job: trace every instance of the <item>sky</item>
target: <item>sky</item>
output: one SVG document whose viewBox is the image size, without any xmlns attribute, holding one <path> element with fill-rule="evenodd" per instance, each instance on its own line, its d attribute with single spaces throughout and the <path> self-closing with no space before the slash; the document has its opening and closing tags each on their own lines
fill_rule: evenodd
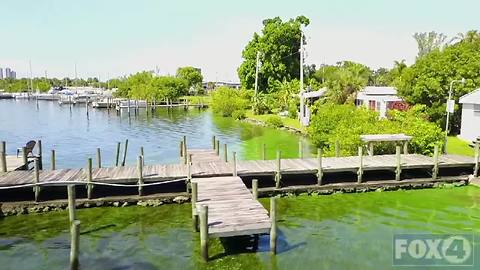
<svg viewBox="0 0 480 270">
<path fill-rule="evenodd" d="M 417 51 L 417 45 L 412 36 L 415 32 L 437 31 L 452 37 L 458 33 L 479 28 L 478 12 L 480 8 L 480 1 L 476 0 L 314 0 L 296 1 L 274 0 L 242 0 L 238 1 L 216 0 L 169 0 L 84 0 L 80 1 L 62 0 L 0 0 L 0 67 L 9 67 L 17 71 L 17 77 L 29 77 L 29 62 L 31 62 L 33 76 L 63 77 L 75 77 L 75 65 L 78 77 L 99 77 L 104 80 L 158 67 L 160 74 L 174 74 L 179 66 L 191 66 L 200 67 L 206 81 L 239 81 L 236 70 L 242 61 L 241 52 L 255 32 L 261 32 L 263 19 L 279 16 L 286 20 L 302 14 L 310 19 L 310 25 L 304 29 L 308 42 L 306 64 L 334 64 L 339 61 L 348 60 L 359 62 L 374 68 L 393 66 L 393 61 L 405 59 L 408 64 L 413 64 Z"/>
</svg>

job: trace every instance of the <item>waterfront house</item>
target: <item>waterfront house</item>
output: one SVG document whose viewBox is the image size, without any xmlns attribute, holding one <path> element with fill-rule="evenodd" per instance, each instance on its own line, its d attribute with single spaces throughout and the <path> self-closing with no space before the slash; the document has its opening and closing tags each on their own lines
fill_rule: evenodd
<svg viewBox="0 0 480 270">
<path fill-rule="evenodd" d="M 407 104 L 397 95 L 397 91 L 394 87 L 376 86 L 367 86 L 358 93 L 355 103 L 357 107 L 364 106 L 372 110 L 379 112 L 381 118 L 385 118 L 388 110 L 394 108 L 403 107 Z"/>
<path fill-rule="evenodd" d="M 460 137 L 468 141 L 475 141 L 480 135 L 480 88 L 468 94 L 461 97 L 459 101 L 462 106 L 461 128 Z"/>
</svg>

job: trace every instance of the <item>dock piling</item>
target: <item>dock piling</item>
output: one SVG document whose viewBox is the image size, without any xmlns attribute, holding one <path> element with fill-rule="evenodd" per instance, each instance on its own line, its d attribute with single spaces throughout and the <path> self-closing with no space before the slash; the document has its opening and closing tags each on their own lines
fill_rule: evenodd
<svg viewBox="0 0 480 270">
<path fill-rule="evenodd" d="M 258 181 L 257 179 L 253 179 L 252 182 L 252 193 L 254 200 L 258 200 Z"/>
<path fill-rule="evenodd" d="M 38 202 L 40 193 L 40 186 L 38 185 L 40 181 L 40 164 L 39 159 L 36 158 L 34 161 L 35 179 L 35 185 L 33 189 L 34 189 L 35 198 L 35 202 Z"/>
<path fill-rule="evenodd" d="M 233 153 L 233 176 L 237 176 L 237 158 L 235 150 Z"/>
<path fill-rule="evenodd" d="M 340 143 L 338 139 L 335 141 L 335 157 L 340 157 Z"/>
<path fill-rule="evenodd" d="M 2 141 L 0 147 L 0 158 L 1 172 L 7 172 L 7 168 L 6 153 L 6 142 L 4 141 Z"/>
<path fill-rule="evenodd" d="M 281 174 L 281 151 L 279 150 L 277 150 L 277 154 L 276 156 L 277 160 L 276 165 L 275 180 L 276 188 L 280 188 Z"/>
<path fill-rule="evenodd" d="M 73 270 L 77 270 L 79 265 L 79 258 L 78 260 L 79 248 L 80 228 L 80 223 L 82 223 L 78 220 L 74 220 L 72 224 L 70 225 L 71 231 L 71 240 L 70 261 L 70 269 Z"/>
<path fill-rule="evenodd" d="M 206 205 L 202 205 L 201 204 L 199 213 L 200 225 L 200 238 L 201 254 L 202 258 L 206 261 L 208 261 L 208 206 Z"/>
<path fill-rule="evenodd" d="M 92 187 L 92 183 L 91 185 L 92 179 L 92 158 L 88 158 L 87 161 L 87 198 L 90 199 L 91 199 Z"/>
<path fill-rule="evenodd" d="M 216 152 L 217 157 L 218 156 L 220 152 L 220 142 L 218 139 L 216 142 L 216 150 L 215 148 Z"/>
<path fill-rule="evenodd" d="M 323 152 L 322 148 L 318 148 L 317 151 L 317 167 L 318 165 L 317 172 L 317 183 L 319 186 L 322 185 L 323 175 L 322 160 Z"/>
<path fill-rule="evenodd" d="M 119 164 L 120 153 L 121 143 L 119 142 L 117 142 L 116 157 L 115 162 L 116 160 L 115 165 L 117 168 Z"/>
<path fill-rule="evenodd" d="M 402 173 L 401 164 L 401 147 L 402 146 L 398 145 L 396 147 L 396 162 L 395 179 L 398 181 L 402 180 L 401 179 L 401 171 Z"/>
<path fill-rule="evenodd" d="M 439 163 L 439 149 L 438 145 L 435 145 L 434 150 L 433 162 L 434 164 L 432 172 L 432 179 L 437 179 L 439 170 L 438 161 Z"/>
<path fill-rule="evenodd" d="M 143 186 L 144 182 L 143 175 L 143 163 L 144 165 L 143 159 L 143 155 L 140 155 L 138 158 L 137 166 L 138 174 L 138 192 L 139 196 L 142 196 L 143 194 Z"/>
<path fill-rule="evenodd" d="M 22 147 L 22 160 L 24 165 L 23 170 L 28 170 L 28 157 L 26 151 L 26 147 Z"/>
<path fill-rule="evenodd" d="M 38 150 L 37 157 L 39 160 L 39 169 L 42 170 L 43 170 L 43 165 L 42 148 L 42 141 L 40 140 L 37 141 Z"/>
<path fill-rule="evenodd" d="M 212 146 L 213 150 L 216 150 L 216 137 L 214 134 L 212 137 Z"/>
<path fill-rule="evenodd" d="M 228 154 L 227 145 L 225 142 L 224 147 L 224 161 L 227 162 L 228 162 Z"/>
<path fill-rule="evenodd" d="M 99 148 L 97 148 L 96 154 L 97 164 L 97 168 L 101 168 L 102 167 L 101 162 L 101 149 Z"/>
<path fill-rule="evenodd" d="M 262 145 L 262 160 L 266 160 L 266 145 L 264 142 Z"/>
<path fill-rule="evenodd" d="M 299 158 L 302 159 L 304 158 L 303 144 L 301 140 L 299 140 Z"/>
<path fill-rule="evenodd" d="M 359 167 L 357 173 L 357 181 L 358 183 L 362 183 L 363 181 L 363 147 L 361 146 L 359 147 L 358 147 L 359 165 Z"/>
<path fill-rule="evenodd" d="M 186 189 L 187 193 L 189 192 L 189 188 L 191 185 L 192 181 L 192 163 L 193 165 L 192 158 L 192 154 L 190 154 L 188 155 L 187 166 L 187 174 Z"/>
<path fill-rule="evenodd" d="M 180 158 L 183 158 L 183 141 L 181 140 L 179 144 L 179 150 Z"/>
<path fill-rule="evenodd" d="M 122 167 L 125 166 L 127 154 L 128 146 L 128 139 L 126 139 L 125 142 L 124 151 L 123 156 Z"/>
<path fill-rule="evenodd" d="M 56 154 L 54 149 L 52 149 L 51 152 L 51 170 L 56 170 Z"/>
<path fill-rule="evenodd" d="M 198 186 L 197 182 L 192 182 L 191 184 L 191 188 L 192 192 L 191 195 L 192 213 L 192 226 L 194 232 L 198 231 L 198 216 L 196 208 L 196 204 L 198 199 Z"/>
<path fill-rule="evenodd" d="M 270 252 L 274 254 L 276 254 L 277 248 L 277 233 L 276 214 L 276 198 L 271 196 L 270 201 L 270 217 L 271 221 L 270 238 Z"/>
<path fill-rule="evenodd" d="M 75 185 L 68 185 L 67 188 L 68 199 L 68 203 L 69 219 L 71 225 L 75 219 L 76 221 L 76 202 Z"/>
</svg>

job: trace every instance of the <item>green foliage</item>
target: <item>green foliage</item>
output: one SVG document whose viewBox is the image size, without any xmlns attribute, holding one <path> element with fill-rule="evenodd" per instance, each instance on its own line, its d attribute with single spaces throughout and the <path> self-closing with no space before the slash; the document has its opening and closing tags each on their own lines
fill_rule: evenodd
<svg viewBox="0 0 480 270">
<path fill-rule="evenodd" d="M 341 153 L 344 155 L 356 155 L 359 146 L 364 145 L 360 139 L 360 135 L 365 134 L 392 134 L 403 133 L 414 136 L 409 146 L 412 152 L 424 154 L 431 154 L 435 144 L 442 145 L 442 131 L 435 124 L 428 122 L 425 118 L 424 107 L 415 107 L 411 110 L 407 112 L 400 112 L 394 111 L 391 115 L 390 119 L 378 119 L 378 113 L 364 108 L 357 108 L 352 105 L 337 105 L 329 103 L 317 106 L 315 114 L 307 131 L 312 141 L 315 145 L 324 149 L 327 155 L 334 155 L 335 143 L 338 140 L 341 146 Z M 376 153 L 391 153 L 395 150 L 393 144 L 377 144 L 375 149 Z"/>
<path fill-rule="evenodd" d="M 261 60 L 262 64 L 258 81 L 259 91 L 265 91 L 273 86 L 276 81 L 289 81 L 295 78 L 299 78 L 299 57 L 298 52 L 300 47 L 301 33 L 301 25 L 307 26 L 309 23 L 309 19 L 303 16 L 283 22 L 278 16 L 272 19 L 267 19 L 263 21 L 263 28 L 261 34 L 254 33 L 253 37 L 246 46 L 242 52 L 243 62 L 238 69 L 238 74 L 243 88 L 253 89 L 255 80 L 256 60 L 257 52 L 261 52 L 262 55 Z"/>
<path fill-rule="evenodd" d="M 237 120 L 242 120 L 246 118 L 246 114 L 245 110 L 234 110 L 232 114 L 232 118 L 233 118 Z"/>
<path fill-rule="evenodd" d="M 231 88 L 222 86 L 218 88 L 213 92 L 212 97 L 211 105 L 213 112 L 221 115 L 227 117 L 232 116 L 233 112 L 238 110 L 242 110 L 246 108 L 249 101 L 248 94 L 243 91 L 241 91 Z"/>
<path fill-rule="evenodd" d="M 203 78 L 203 77 L 200 70 L 196 68 L 189 66 L 185 67 L 181 67 L 177 69 L 176 76 L 178 78 L 183 79 L 187 81 L 187 86 L 188 88 L 195 87 L 202 84 Z"/>
<path fill-rule="evenodd" d="M 444 126 L 445 116 L 445 104 L 448 97 L 449 86 L 452 80 L 466 78 L 466 84 L 454 84 L 453 98 L 458 102 L 458 98 L 470 92 L 480 85 L 480 37 L 478 35 L 469 35 L 468 39 L 464 39 L 456 44 L 448 46 L 443 50 L 435 50 L 417 60 L 415 64 L 410 67 L 404 69 L 400 77 L 395 80 L 395 85 L 398 89 L 398 93 L 410 104 L 423 104 L 428 107 L 427 112 L 431 120 L 436 122 L 439 126 Z M 453 115 L 451 131 L 456 132 L 459 130 L 460 118 L 460 112 L 458 109 Z"/>
<path fill-rule="evenodd" d="M 283 127 L 284 125 L 281 117 L 277 115 L 272 115 L 268 117 L 265 122 L 268 126 L 271 126 L 276 128 Z"/>
</svg>

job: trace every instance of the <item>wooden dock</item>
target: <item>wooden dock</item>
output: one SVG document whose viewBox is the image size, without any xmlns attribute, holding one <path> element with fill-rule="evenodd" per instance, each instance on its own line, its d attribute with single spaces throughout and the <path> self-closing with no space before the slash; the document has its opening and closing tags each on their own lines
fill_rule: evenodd
<svg viewBox="0 0 480 270">
<path fill-rule="evenodd" d="M 237 176 L 243 177 L 268 176 L 273 176 L 278 173 L 285 175 L 294 175 L 317 174 L 319 167 L 318 158 L 305 158 L 300 159 L 262 160 L 255 160 L 237 161 L 235 165 L 237 172 Z M 363 171 L 394 171 L 398 168 L 396 155 L 378 155 L 376 156 L 363 156 L 361 163 L 359 156 L 341 157 L 323 157 L 321 167 L 322 173 L 349 172 L 358 173 L 360 166 Z M 193 163 L 191 167 L 192 178 L 205 177 L 232 176 L 234 168 L 233 162 L 225 162 L 208 150 L 204 150 L 209 155 L 201 156 L 197 153 L 191 150 Z M 168 181 L 178 179 L 184 179 L 188 177 L 188 165 L 180 163 L 174 164 L 144 165 L 142 174 L 144 182 Z M 137 166 L 127 166 L 123 167 L 105 167 L 92 169 L 92 181 L 110 183 L 138 183 L 139 174 Z M 46 182 L 64 184 L 68 182 L 87 182 L 87 169 L 81 168 L 75 169 L 43 170 L 39 172 L 39 183 Z M 400 166 L 402 170 L 419 169 L 432 170 L 435 165 L 434 158 L 416 154 L 402 154 L 400 158 Z M 0 173 L 0 186 L 8 186 L 35 183 L 35 171 L 10 171 L 6 173 Z M 451 155 L 440 155 L 438 159 L 438 168 L 473 168 L 475 164 L 474 158 L 465 156 Z"/>
<path fill-rule="evenodd" d="M 258 201 L 253 198 L 252 194 L 247 188 L 240 177 L 234 177 L 231 176 L 227 177 L 196 178 L 191 181 L 198 184 L 198 195 L 195 209 L 200 209 L 201 206 L 208 206 L 208 235 L 214 237 L 225 237 L 243 235 L 261 234 L 270 232 L 271 222 L 267 211 Z"/>
</svg>

